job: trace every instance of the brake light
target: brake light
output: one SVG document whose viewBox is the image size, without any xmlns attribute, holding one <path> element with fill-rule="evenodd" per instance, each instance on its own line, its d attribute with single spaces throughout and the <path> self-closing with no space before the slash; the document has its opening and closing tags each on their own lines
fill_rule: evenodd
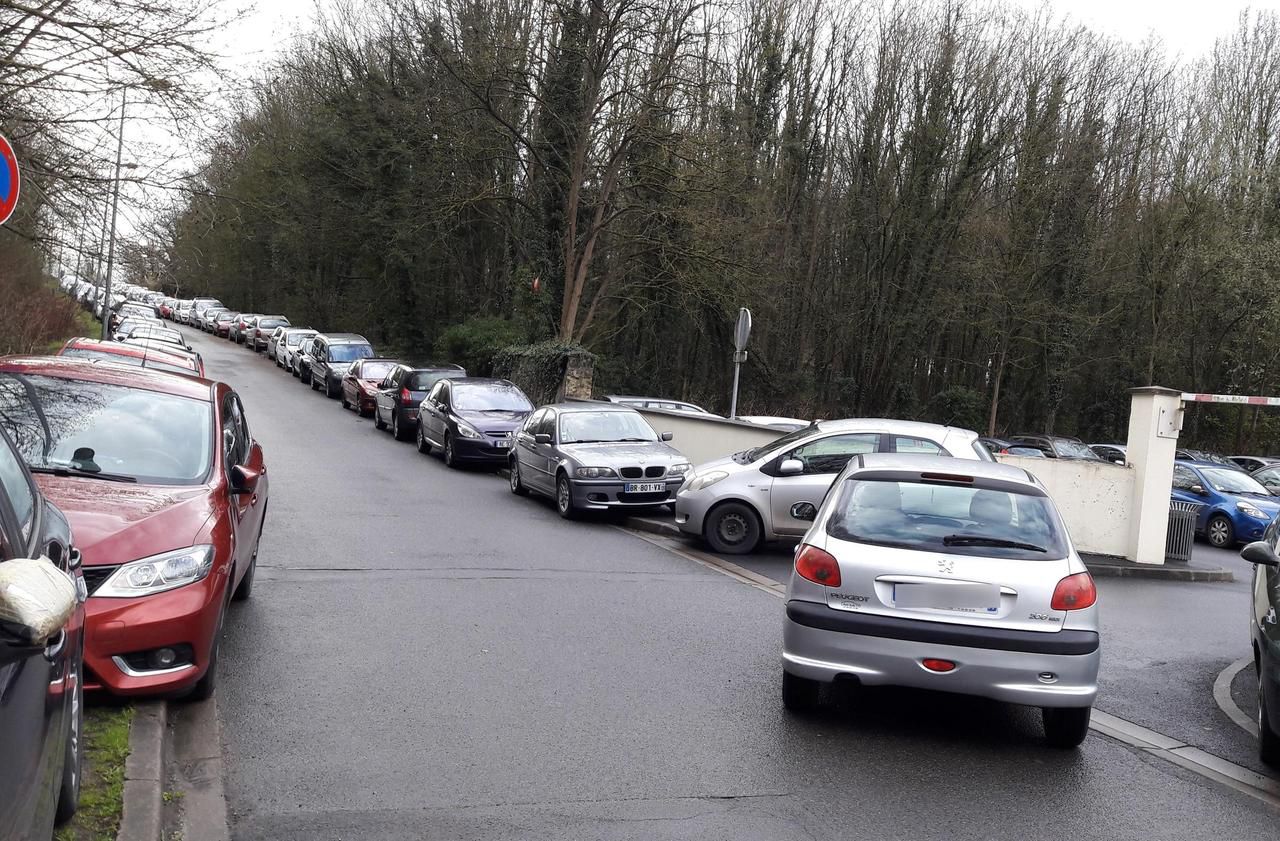
<svg viewBox="0 0 1280 841">
<path fill-rule="evenodd" d="M 838 563 L 832 555 L 816 547 L 807 544 L 802 546 L 796 557 L 795 564 L 796 571 L 801 577 L 818 584 L 831 587 L 838 587 L 841 583 L 841 577 Z"/>
<path fill-rule="evenodd" d="M 946 673 L 954 670 L 956 666 L 954 662 L 946 660 L 934 658 L 925 658 L 920 662 L 927 670 L 938 673 Z"/>
<path fill-rule="evenodd" d="M 1059 581 L 1055 589 L 1051 602 L 1051 609 L 1064 611 L 1085 609 L 1096 603 L 1096 587 L 1091 576 L 1087 571 L 1069 576 Z"/>
<path fill-rule="evenodd" d="M 400 394 L 400 397 L 402 404 L 408 404 L 411 400 L 411 393 L 409 389 L 403 388 Z"/>
</svg>

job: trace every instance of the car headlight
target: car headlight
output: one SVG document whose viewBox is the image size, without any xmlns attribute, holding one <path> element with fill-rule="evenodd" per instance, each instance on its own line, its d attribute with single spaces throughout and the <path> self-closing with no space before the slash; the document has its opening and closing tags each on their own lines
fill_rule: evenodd
<svg viewBox="0 0 1280 841">
<path fill-rule="evenodd" d="M 691 464 L 687 463 L 679 463 L 668 466 L 667 471 L 669 477 L 682 477 L 686 475 L 691 468 Z"/>
<path fill-rule="evenodd" d="M 714 470 L 706 473 L 695 475 L 687 480 L 685 484 L 685 489 L 692 491 L 699 491 L 715 484 L 728 477 L 728 472 L 718 470 Z"/>
<path fill-rule="evenodd" d="M 472 439 L 478 439 L 482 437 L 480 432 L 467 422 L 457 419 L 456 424 L 459 435 L 465 438 Z"/>
<path fill-rule="evenodd" d="M 1242 501 L 1237 503 L 1237 509 L 1249 516 L 1261 519 L 1270 519 L 1270 516 L 1249 502 Z"/>
<path fill-rule="evenodd" d="M 611 478 L 616 476 L 614 469 L 607 467 L 579 467 L 575 472 L 578 477 L 591 479 L 600 478 Z"/>
<path fill-rule="evenodd" d="M 212 568 L 214 553 L 213 546 L 205 544 L 159 554 L 124 564 L 111 574 L 98 590 L 93 593 L 95 597 L 129 598 L 159 593 L 199 581 L 206 578 Z"/>
</svg>

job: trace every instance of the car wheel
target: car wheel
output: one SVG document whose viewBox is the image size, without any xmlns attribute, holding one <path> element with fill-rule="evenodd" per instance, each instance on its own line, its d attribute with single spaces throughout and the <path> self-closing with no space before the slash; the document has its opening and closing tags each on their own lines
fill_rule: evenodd
<svg viewBox="0 0 1280 841">
<path fill-rule="evenodd" d="M 728 554 L 747 554 L 753 552 L 761 541 L 762 528 L 758 515 L 751 507 L 742 503 L 730 502 L 718 506 L 708 515 L 704 530 L 705 539 L 715 551 Z"/>
<path fill-rule="evenodd" d="M 423 454 L 430 454 L 432 448 L 430 443 L 425 437 L 421 421 L 416 426 L 416 445 L 419 452 Z"/>
<path fill-rule="evenodd" d="M 798 676 L 784 671 L 782 678 L 782 697 L 784 707 L 789 711 L 797 713 L 811 712 L 818 706 L 820 690 L 820 683 L 815 680 Z"/>
<path fill-rule="evenodd" d="M 319 391 L 319 384 L 313 376 L 308 376 L 304 382 L 308 383 L 313 391 Z"/>
<path fill-rule="evenodd" d="M 573 503 L 571 486 L 568 476 L 561 472 L 557 478 L 556 493 L 556 507 L 560 516 L 566 519 L 576 519 L 579 513 Z"/>
<path fill-rule="evenodd" d="M 1061 748 L 1076 748 L 1083 742 L 1087 734 L 1091 715 L 1091 706 L 1080 708 L 1042 708 L 1042 715 L 1046 741 L 1050 746 Z"/>
<path fill-rule="evenodd" d="M 447 432 L 444 439 L 443 454 L 444 463 L 449 467 L 455 469 L 459 468 L 456 455 L 453 436 Z"/>
<path fill-rule="evenodd" d="M 239 602 L 246 601 L 251 597 L 261 536 L 260 530 L 250 561 L 249 566 L 239 585 L 233 593 L 232 600 Z M 265 525 L 265 510 L 263 524 Z"/>
<path fill-rule="evenodd" d="M 192 701 L 203 701 L 212 697 L 216 688 L 216 684 L 218 660 L 226 613 L 226 605 L 224 604 L 219 616 L 209 657 L 209 662 L 205 673 L 188 694 L 187 698 Z"/>
<path fill-rule="evenodd" d="M 394 440 L 401 441 L 406 440 L 405 432 L 399 421 L 399 414 L 393 411 L 392 418 L 392 432 Z"/>
<path fill-rule="evenodd" d="M 79 805 L 83 756 L 83 709 L 84 705 L 83 684 L 83 667 L 78 663 L 74 671 L 75 685 L 71 699 L 71 720 L 68 730 L 62 779 L 55 815 L 55 823 L 60 826 L 66 824 L 74 815 Z"/>
<path fill-rule="evenodd" d="M 387 429 L 387 424 L 382 419 L 380 411 L 375 407 L 374 414 L 374 424 L 376 429 L 380 431 Z M 392 415 L 393 433 L 394 435 L 394 428 L 396 423 L 395 414 Z"/>
<path fill-rule="evenodd" d="M 510 484 L 510 489 L 513 494 L 520 496 L 526 496 L 529 490 L 524 486 L 520 475 L 519 462 L 517 458 L 513 458 L 510 462 L 509 478 Z"/>
<path fill-rule="evenodd" d="M 1269 700 L 1266 696 L 1264 675 L 1259 667 L 1257 695 L 1259 738 L 1259 757 L 1262 762 L 1274 768 L 1280 768 L 1280 735 L 1271 728 Z"/>
<path fill-rule="evenodd" d="M 1234 543 L 1234 531 L 1230 519 L 1224 515 L 1218 514 L 1210 518 L 1206 526 L 1206 536 L 1210 544 L 1218 548 L 1230 548 Z"/>
<path fill-rule="evenodd" d="M 329 380 L 327 374 L 324 383 L 324 389 L 327 397 L 331 399 L 339 396 L 340 386 L 339 389 L 334 389 Z"/>
</svg>

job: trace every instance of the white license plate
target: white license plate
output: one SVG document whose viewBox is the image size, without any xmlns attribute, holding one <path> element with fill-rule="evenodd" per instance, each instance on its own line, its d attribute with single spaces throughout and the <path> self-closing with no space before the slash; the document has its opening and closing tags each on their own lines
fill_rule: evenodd
<svg viewBox="0 0 1280 841">
<path fill-rule="evenodd" d="M 498 448 L 510 448 L 510 443 L 509 439 L 499 439 L 494 442 L 494 446 Z"/>
<path fill-rule="evenodd" d="M 893 601 L 896 607 L 989 612 L 999 607 L 999 589 L 993 585 L 974 583 L 934 584 L 922 582 L 918 583 L 894 583 Z"/>
<path fill-rule="evenodd" d="M 656 483 L 628 483 L 624 485 L 624 493 L 650 493 L 665 492 L 667 488 L 665 483 L 658 482 Z"/>
</svg>

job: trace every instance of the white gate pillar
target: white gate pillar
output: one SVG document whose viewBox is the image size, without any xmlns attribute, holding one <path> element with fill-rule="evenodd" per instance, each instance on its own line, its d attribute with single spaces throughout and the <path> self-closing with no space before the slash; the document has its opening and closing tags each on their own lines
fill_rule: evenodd
<svg viewBox="0 0 1280 841">
<path fill-rule="evenodd" d="M 1183 416 L 1182 395 L 1180 391 L 1155 386 L 1130 389 L 1131 409 L 1128 433 L 1126 459 L 1135 471 L 1134 495 L 1129 527 L 1128 558 L 1139 563 L 1164 564 L 1175 453 Z"/>
</svg>

